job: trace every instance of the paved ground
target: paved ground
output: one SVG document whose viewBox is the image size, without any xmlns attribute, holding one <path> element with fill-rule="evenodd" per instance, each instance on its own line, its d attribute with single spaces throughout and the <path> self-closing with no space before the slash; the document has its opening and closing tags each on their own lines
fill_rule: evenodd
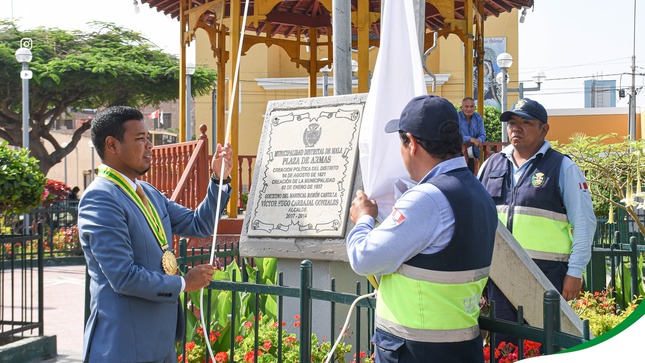
<svg viewBox="0 0 645 363">
<path fill-rule="evenodd" d="M 85 266 L 53 266 L 44 268 L 44 332 L 46 336 L 56 335 L 58 357 L 43 361 L 49 363 L 57 362 L 62 363 L 69 363 L 82 362 L 83 329 L 85 296 Z"/>
</svg>

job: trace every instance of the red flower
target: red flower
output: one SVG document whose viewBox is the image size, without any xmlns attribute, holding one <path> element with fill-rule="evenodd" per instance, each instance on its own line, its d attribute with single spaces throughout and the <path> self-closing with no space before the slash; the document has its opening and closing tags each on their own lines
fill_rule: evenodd
<svg viewBox="0 0 645 363">
<path fill-rule="evenodd" d="M 218 363 L 224 363 L 228 361 L 229 359 L 228 353 L 226 352 L 220 352 L 215 355 L 215 361 Z"/>
<path fill-rule="evenodd" d="M 235 338 L 235 342 L 239 342 L 245 339 L 240 335 L 239 335 Z"/>
<path fill-rule="evenodd" d="M 185 344 L 187 345 L 185 346 L 187 351 L 191 351 L 195 346 L 195 343 L 193 342 L 189 342 Z"/>
<path fill-rule="evenodd" d="M 297 322 L 294 322 L 294 327 L 299 327 L 300 326 L 300 322 L 299 321 L 295 321 Z"/>
<path fill-rule="evenodd" d="M 253 324 L 251 321 L 247 321 L 243 324 L 247 329 L 251 329 Z"/>
<path fill-rule="evenodd" d="M 294 317 L 294 320 L 299 320 L 300 319 L 300 315 L 298 314 L 297 313 Z"/>
<path fill-rule="evenodd" d="M 177 358 L 177 362 L 182 362 L 183 360 L 183 355 L 179 355 Z"/>
<path fill-rule="evenodd" d="M 285 345 L 290 345 L 296 342 L 296 338 L 293 336 L 291 335 L 285 338 L 284 337 L 284 341 Z"/>
<path fill-rule="evenodd" d="M 209 335 L 209 339 L 211 342 L 215 342 L 220 335 L 219 333 L 211 331 Z"/>
<path fill-rule="evenodd" d="M 266 350 L 264 351 L 269 351 L 272 346 L 272 344 L 271 340 L 264 340 L 263 347 Z"/>
<path fill-rule="evenodd" d="M 199 327 L 197 328 L 196 329 L 196 333 L 203 337 L 204 336 L 204 332 L 203 328 Z"/>
<path fill-rule="evenodd" d="M 245 356 L 244 360 L 249 363 L 250 363 L 254 362 L 255 354 L 252 350 L 251 352 L 246 353 Z M 259 350 L 257 355 L 258 357 L 262 355 L 263 353 L 260 351 Z"/>
</svg>

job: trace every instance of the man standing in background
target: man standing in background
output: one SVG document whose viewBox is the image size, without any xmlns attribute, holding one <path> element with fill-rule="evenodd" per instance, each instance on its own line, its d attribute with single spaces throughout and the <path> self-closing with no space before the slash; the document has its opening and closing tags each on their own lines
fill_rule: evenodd
<svg viewBox="0 0 645 363">
<path fill-rule="evenodd" d="M 547 110 L 536 101 L 526 98 L 518 101 L 511 110 L 503 113 L 499 120 L 507 122 L 507 126 L 510 145 L 493 155 L 481 166 L 479 178 L 495 202 L 499 218 L 554 286 L 567 301 L 579 297 L 582 286 L 582 274 L 591 256 L 591 247 L 596 227 L 596 221 L 591 198 L 584 175 L 578 166 L 568 157 L 552 149 L 550 144 L 545 138 L 549 130 Z M 488 285 L 489 299 L 495 301 L 495 317 L 516 322 L 516 309 L 494 283 Z M 502 340 L 510 341 L 503 336 Z"/>
<path fill-rule="evenodd" d="M 485 142 L 486 138 L 486 134 L 483 121 L 482 116 L 475 112 L 475 103 L 474 99 L 470 97 L 467 97 L 462 100 L 461 111 L 458 113 L 460 130 L 463 137 L 463 143 L 471 143 L 475 145 L 468 147 L 468 168 L 471 172 L 475 173 L 475 159 L 480 159 L 480 150 L 479 148 L 482 142 Z"/>
</svg>

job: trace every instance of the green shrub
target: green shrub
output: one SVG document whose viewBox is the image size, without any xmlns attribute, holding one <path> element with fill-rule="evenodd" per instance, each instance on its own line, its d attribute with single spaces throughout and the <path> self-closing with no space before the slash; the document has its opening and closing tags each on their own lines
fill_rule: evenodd
<svg viewBox="0 0 645 363">
<path fill-rule="evenodd" d="M 612 329 L 624 320 L 635 310 L 642 299 L 642 296 L 635 299 L 623 310 L 617 309 L 617 305 L 614 296 L 613 298 L 607 289 L 601 292 L 586 292 L 579 298 L 568 302 L 581 319 L 585 319 L 589 320 L 591 332 L 596 338 Z"/>
<path fill-rule="evenodd" d="M 28 150 L 24 149 L 14 150 L 10 149 L 7 142 L 0 142 L 0 214 L 5 214 L 22 213 L 27 211 L 40 205 L 43 199 L 44 187 L 46 180 L 45 176 L 39 170 L 38 160 L 28 155 Z"/>
</svg>

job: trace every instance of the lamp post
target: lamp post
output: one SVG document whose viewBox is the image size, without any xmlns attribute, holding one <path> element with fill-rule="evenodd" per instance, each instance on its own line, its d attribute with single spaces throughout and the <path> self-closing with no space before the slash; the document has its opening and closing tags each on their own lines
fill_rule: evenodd
<svg viewBox="0 0 645 363">
<path fill-rule="evenodd" d="M 32 51 L 31 53 L 32 41 L 30 38 L 24 38 L 20 40 L 21 47 L 15 51 L 15 57 L 18 62 L 21 63 L 22 67 L 20 74 L 22 81 L 22 147 L 29 150 L 29 81 L 32 77 L 32 73 L 29 69 L 28 63 L 32 60 Z M 30 234 L 30 217 L 28 213 L 25 213 L 23 221 L 23 227 L 26 234 Z"/>
<path fill-rule="evenodd" d="M 502 112 L 505 112 L 507 109 L 507 95 L 508 91 L 507 87 L 508 77 L 508 68 L 512 67 L 513 60 L 512 56 L 507 53 L 502 53 L 498 55 L 496 61 L 498 66 L 501 70 L 502 104 Z M 502 122 L 502 142 L 508 142 L 508 135 L 507 131 L 506 122 Z"/>
<path fill-rule="evenodd" d="M 329 83 L 328 79 L 329 71 L 330 73 L 333 69 L 333 63 L 330 65 L 325 65 L 322 69 L 321 67 L 320 72 L 322 72 L 323 76 L 323 96 L 328 96 L 328 87 Z M 328 60 L 327 58 L 323 58 L 320 60 L 324 61 Z"/>
<path fill-rule="evenodd" d="M 186 66 L 186 122 L 185 129 L 186 141 L 191 140 L 191 94 L 192 93 L 191 86 L 191 77 L 194 73 L 196 67 L 194 63 L 187 63 Z"/>
<path fill-rule="evenodd" d="M 538 85 L 535 87 L 524 87 L 524 83 L 519 81 L 518 86 L 520 86 L 516 89 L 511 89 L 513 88 L 506 90 L 509 92 L 516 92 L 519 94 L 519 98 L 522 99 L 524 98 L 524 92 L 527 91 L 540 91 L 542 82 L 546 79 L 546 76 L 544 72 L 540 71 L 537 74 L 532 77 L 534 82 Z"/>
<path fill-rule="evenodd" d="M 32 60 L 32 51 L 31 53 L 32 41 L 30 38 L 23 38 L 20 43 L 21 47 L 15 51 L 15 57 L 18 62 L 22 64 L 22 70 L 20 74 L 22 81 L 22 147 L 29 150 L 29 81 L 32 77 L 32 73 L 29 69 L 28 63 Z"/>
</svg>

